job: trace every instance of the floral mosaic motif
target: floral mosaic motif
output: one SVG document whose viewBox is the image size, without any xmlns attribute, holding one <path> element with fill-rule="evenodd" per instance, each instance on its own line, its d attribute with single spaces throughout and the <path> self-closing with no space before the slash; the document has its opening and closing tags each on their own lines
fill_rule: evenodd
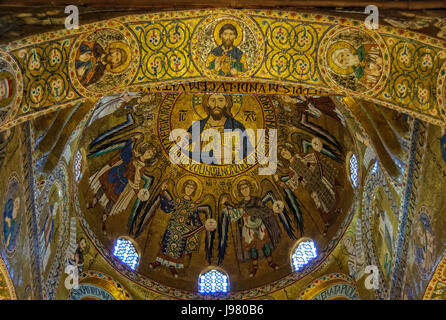
<svg viewBox="0 0 446 320">
<path fill-rule="evenodd" d="M 69 80 L 68 73 L 68 62 L 69 52 L 73 43 L 73 39 L 62 39 L 57 41 L 43 43 L 18 50 L 13 52 L 14 57 L 16 58 L 24 70 L 24 87 L 27 93 L 24 97 L 24 102 L 21 107 L 20 114 L 27 113 L 39 109 L 44 109 L 79 97 Z"/>
<path fill-rule="evenodd" d="M 384 99 L 400 101 L 401 106 L 408 108 L 412 108 L 425 111 L 433 116 L 438 117 L 440 116 L 438 108 L 435 103 L 435 91 L 437 78 L 437 74 L 434 70 L 438 69 L 440 60 L 437 50 L 420 43 L 409 41 L 403 38 L 391 38 L 386 36 L 385 39 L 391 49 L 390 53 L 393 58 L 390 73 L 390 79 L 381 95 Z"/>
<path fill-rule="evenodd" d="M 151 81 L 164 80 L 179 79 L 183 77 L 193 77 L 199 75 L 192 64 L 188 49 L 192 32 L 191 25 L 197 24 L 197 19 L 184 19 L 173 21 L 169 20 L 161 21 L 142 22 L 127 25 L 134 34 L 141 46 L 141 63 L 134 83 L 142 83 Z"/>
<path fill-rule="evenodd" d="M 320 35 L 324 33 L 329 27 L 325 25 L 298 21 L 285 20 L 279 21 L 275 19 L 260 18 L 256 17 L 255 18 L 266 38 L 266 50 L 264 62 L 262 67 L 255 75 L 261 78 L 286 79 L 292 81 L 304 82 L 316 84 L 322 84 L 322 80 L 317 69 L 316 57 L 318 44 L 320 40 Z"/>
</svg>

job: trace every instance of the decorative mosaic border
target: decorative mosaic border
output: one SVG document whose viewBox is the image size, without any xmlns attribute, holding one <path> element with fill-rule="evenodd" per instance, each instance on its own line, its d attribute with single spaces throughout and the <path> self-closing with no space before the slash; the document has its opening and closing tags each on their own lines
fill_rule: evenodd
<svg viewBox="0 0 446 320">
<path fill-rule="evenodd" d="M 60 220 L 59 228 L 62 228 L 59 233 L 59 237 L 57 241 L 56 253 L 52 261 L 48 261 L 51 263 L 47 279 L 43 279 L 43 273 L 42 275 L 42 279 L 44 283 L 44 293 L 45 299 L 51 300 L 54 299 L 64 266 L 63 263 L 64 254 L 68 245 L 69 229 L 69 218 L 68 187 L 68 176 L 67 171 L 61 160 L 58 165 L 50 176 L 48 176 L 44 187 L 45 191 L 41 202 L 39 203 L 38 208 L 42 209 L 47 202 L 49 193 L 53 185 L 55 184 L 62 188 L 63 200 L 63 211 Z"/>
<path fill-rule="evenodd" d="M 445 252 L 442 259 L 435 270 L 433 275 L 428 285 L 423 297 L 423 300 L 436 300 L 431 298 L 433 298 L 434 291 L 436 290 L 438 284 L 440 283 L 442 284 L 442 288 L 443 292 L 445 289 L 444 285 L 446 284 L 446 252 Z"/>
<path fill-rule="evenodd" d="M 302 299 L 308 295 L 317 288 L 322 287 L 327 283 L 331 282 L 333 284 L 343 283 L 347 283 L 351 285 L 351 286 L 355 288 L 355 295 L 359 301 L 359 293 L 355 281 L 349 276 L 345 274 L 341 273 L 330 273 L 332 274 L 325 275 L 315 280 L 308 285 L 305 290 L 301 292 L 299 299 Z M 314 298 L 318 293 L 316 294 L 311 294 Z"/>
<path fill-rule="evenodd" d="M 396 217 L 398 217 L 398 208 L 393 198 L 392 192 L 390 190 L 382 169 L 380 168 L 374 173 L 372 173 L 372 168 L 370 168 L 365 179 L 364 188 L 362 198 L 362 211 L 360 219 L 362 219 L 356 223 L 362 223 L 364 247 L 366 248 L 366 256 L 370 265 L 379 265 L 377 254 L 376 255 L 377 249 L 374 243 L 372 231 L 372 222 L 371 220 L 374 213 L 371 209 L 371 206 L 375 192 L 379 186 L 383 188 L 391 204 L 392 210 Z M 374 290 L 379 299 L 388 299 L 389 287 L 385 281 L 385 278 L 380 268 L 378 268 L 379 272 L 379 288 Z"/>
<path fill-rule="evenodd" d="M 422 162 L 425 152 L 427 133 L 425 124 L 417 119 L 415 119 L 413 125 L 413 130 L 410 149 L 409 166 L 405 193 L 402 202 L 402 207 L 400 213 L 400 220 L 397 240 L 398 240 L 396 253 L 395 264 L 393 267 L 392 280 L 390 294 L 390 299 L 396 299 L 400 297 L 403 291 L 403 281 L 406 271 L 407 258 L 409 247 L 410 233 L 412 224 L 413 216 L 415 212 L 418 186 L 418 182 L 422 168 Z"/>
<path fill-rule="evenodd" d="M 386 38 L 384 48 L 386 50 L 402 41 L 410 43 L 413 47 L 427 49 L 434 59 L 435 67 L 439 64 L 443 64 L 442 71 L 444 71 L 446 55 L 446 41 L 414 32 L 386 26 L 372 32 L 366 29 L 362 21 L 346 18 L 317 14 L 269 10 L 206 9 L 202 10 L 178 11 L 162 12 L 140 15 L 130 15 L 84 25 L 72 30 L 65 29 L 40 35 L 35 35 L 0 46 L 0 49 L 11 54 L 15 54 L 20 51 L 31 50 L 37 46 L 46 46 L 52 41 L 64 39 L 77 43 L 83 36 L 98 29 L 109 28 L 117 28 L 126 34 L 131 41 L 135 42 L 135 36 L 129 26 L 136 23 L 147 24 L 168 21 L 177 22 L 186 19 L 204 19 L 214 16 L 230 16 L 241 19 L 246 23 L 258 23 L 255 19 L 268 19 L 276 23 L 296 23 L 304 25 L 314 24 L 328 27 L 327 32 L 321 32 L 319 41 L 316 45 L 316 50 L 325 41 L 331 32 L 338 28 L 351 28 L 359 30 L 371 36 L 376 35 L 378 40 Z M 352 91 L 355 97 L 364 98 L 399 111 L 408 113 L 423 120 L 442 126 L 446 121 L 446 113 L 441 102 L 444 97 L 444 75 L 435 79 L 415 79 L 422 82 L 421 87 L 440 85 L 432 94 L 428 89 L 429 103 L 422 102 L 415 110 L 414 106 L 421 93 L 417 91 L 410 99 L 413 103 L 400 101 L 396 95 L 392 93 L 395 89 L 390 86 L 390 74 L 382 75 L 389 79 L 386 83 L 390 93 L 378 96 L 378 92 L 370 91 L 363 93 Z M 66 101 L 60 101 L 59 105 L 45 105 L 36 108 L 30 113 L 11 118 L 0 128 L 3 130 L 19 123 L 54 110 L 71 106 L 76 102 L 83 101 L 88 97 L 97 97 L 107 94 L 125 91 L 141 86 L 130 82 L 102 94 L 90 94 L 76 82 L 71 72 L 68 81 L 71 86 L 70 90 L 79 94 L 79 98 L 73 96 Z M 195 68 L 198 76 L 190 78 L 182 76 L 169 79 L 155 79 L 143 87 L 150 87 L 170 83 L 183 83 L 187 81 L 202 81 L 209 80 L 210 76 L 203 76 L 203 70 Z M 335 94 L 334 90 L 346 91 L 338 86 L 328 85 L 323 80 L 319 79 L 317 83 L 305 81 L 294 81 L 295 83 L 308 88 L 328 89 Z M 267 77 L 242 78 L 248 82 L 280 83 L 292 83 L 292 81 L 282 79 L 280 75 L 276 76 L 271 75 Z M 320 78 L 320 65 L 314 62 L 314 68 L 319 71 L 316 75 Z M 66 59 L 72 58 L 74 50 L 70 46 L 71 54 Z M 140 54 L 135 53 L 135 57 L 141 58 Z M 397 70 L 399 75 L 405 72 Z M 225 77 L 219 80 L 228 81 Z M 265 35 L 263 41 L 267 40 Z M 431 98 L 435 100 L 431 103 Z M 83 89 L 84 93 L 80 94 Z M 68 69 L 72 70 L 72 66 Z"/>
<path fill-rule="evenodd" d="M 122 296 L 123 296 L 125 300 L 131 300 L 132 298 L 131 296 L 122 285 L 111 277 L 101 272 L 90 270 L 84 272 L 79 275 L 79 284 L 85 283 L 90 285 L 89 279 L 93 279 L 93 282 L 97 282 L 94 280 L 99 280 L 99 282 L 106 282 L 107 286 L 111 286 L 116 292 L 113 293 L 108 291 L 109 288 L 105 288 L 96 283 L 94 284 L 101 287 L 101 289 L 105 290 L 117 300 Z M 68 296 L 68 300 L 70 300 L 74 291 L 71 289 Z"/>
</svg>

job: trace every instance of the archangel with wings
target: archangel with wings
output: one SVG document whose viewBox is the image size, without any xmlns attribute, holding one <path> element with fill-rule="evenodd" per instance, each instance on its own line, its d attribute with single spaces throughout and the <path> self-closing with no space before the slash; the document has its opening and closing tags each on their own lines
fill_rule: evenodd
<svg viewBox="0 0 446 320">
<path fill-rule="evenodd" d="M 150 264 L 150 267 L 154 269 L 160 266 L 165 266 L 169 268 L 174 277 L 178 277 L 178 269 L 183 269 L 186 255 L 191 258 L 193 253 L 199 251 L 200 247 L 202 231 L 206 231 L 205 247 L 207 260 L 210 264 L 212 254 L 213 244 L 217 221 L 212 217 L 212 211 L 210 205 L 197 205 L 195 200 L 197 193 L 198 183 L 195 179 L 182 179 L 178 184 L 182 196 L 174 196 L 167 190 L 168 186 L 167 180 L 162 184 L 159 195 L 149 207 L 150 209 L 141 220 L 141 224 L 137 230 L 137 237 L 145 227 L 157 209 L 160 208 L 164 212 L 171 215 L 167 226 L 161 241 L 160 247 L 155 261 Z M 200 215 L 203 215 L 205 219 L 204 224 Z"/>
<path fill-rule="evenodd" d="M 266 259 L 269 266 L 274 270 L 278 269 L 278 265 L 273 261 L 272 253 L 281 240 L 282 235 L 282 231 L 279 223 L 281 223 L 289 238 L 296 239 L 295 230 L 292 225 L 292 218 L 282 201 L 278 200 L 272 191 L 267 191 L 263 198 L 253 195 L 253 183 L 247 179 L 243 179 L 236 184 L 237 191 L 242 200 L 235 205 L 230 203 L 228 195 L 222 195 L 220 202 L 221 209 L 219 220 L 219 235 L 218 264 L 222 263 L 225 256 L 228 238 L 228 230 L 232 229 L 231 224 L 235 223 L 235 241 L 237 260 L 241 262 L 252 260 L 252 268 L 250 273 L 250 277 L 254 276 L 258 269 L 258 263 L 259 259 Z M 292 212 L 296 221 L 301 220 L 297 212 Z M 273 204 L 272 209 L 265 204 L 270 202 Z"/>
</svg>

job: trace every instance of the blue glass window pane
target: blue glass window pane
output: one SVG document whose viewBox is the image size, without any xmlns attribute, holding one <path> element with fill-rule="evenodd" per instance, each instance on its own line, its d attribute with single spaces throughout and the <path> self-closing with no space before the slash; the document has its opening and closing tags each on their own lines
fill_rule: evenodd
<svg viewBox="0 0 446 320">
<path fill-rule="evenodd" d="M 208 294 L 227 293 L 229 289 L 229 282 L 228 276 L 224 273 L 217 270 L 211 270 L 206 272 L 199 277 L 199 293 L 204 294 Z"/>
<path fill-rule="evenodd" d="M 130 267 L 130 269 L 135 270 L 135 269 L 138 264 L 139 260 L 139 256 L 134 246 L 131 241 L 128 240 L 123 238 L 119 238 L 116 242 L 114 249 L 113 255 L 120 259 L 122 262 Z"/>
<path fill-rule="evenodd" d="M 294 251 L 293 255 L 292 256 L 292 265 L 294 269 L 294 271 L 299 271 L 313 259 L 316 258 L 317 254 L 315 244 L 313 240 L 307 240 L 309 241 L 304 241 L 300 242 L 298 246 Z"/>
</svg>

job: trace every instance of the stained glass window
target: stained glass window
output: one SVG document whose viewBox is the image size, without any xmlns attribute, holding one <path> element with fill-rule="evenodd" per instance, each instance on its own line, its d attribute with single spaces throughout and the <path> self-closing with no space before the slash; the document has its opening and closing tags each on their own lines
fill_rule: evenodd
<svg viewBox="0 0 446 320">
<path fill-rule="evenodd" d="M 135 270 L 136 266 L 138 265 L 139 259 L 139 255 L 136 250 L 134 246 L 130 240 L 123 238 L 119 238 L 115 243 L 113 255 L 120 259 L 123 263 L 130 267 L 130 269 Z"/>
<path fill-rule="evenodd" d="M 357 187 L 358 185 L 358 173 L 359 171 L 358 160 L 355 154 L 353 154 L 350 158 L 349 164 L 350 170 L 350 174 L 351 182 L 354 187 Z"/>
<path fill-rule="evenodd" d="M 317 257 L 316 247 L 314 241 L 312 240 L 307 240 L 299 243 L 299 244 L 292 254 L 292 264 L 294 271 L 299 271 L 313 259 Z"/>
<path fill-rule="evenodd" d="M 223 272 L 213 269 L 200 275 L 199 280 L 199 293 L 204 294 L 224 294 L 228 292 L 229 288 L 229 279 L 228 275 Z"/>
</svg>

